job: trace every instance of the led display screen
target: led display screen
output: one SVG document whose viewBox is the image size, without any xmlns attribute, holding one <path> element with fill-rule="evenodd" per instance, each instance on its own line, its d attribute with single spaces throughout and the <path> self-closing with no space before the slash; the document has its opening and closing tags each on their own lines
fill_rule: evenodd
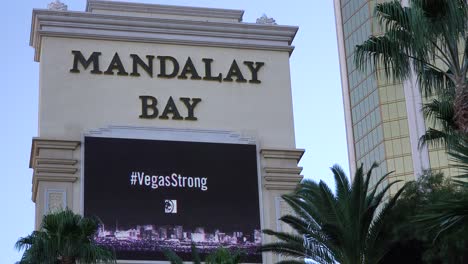
<svg viewBox="0 0 468 264">
<path fill-rule="evenodd" d="M 166 249 L 173 250 L 185 260 L 191 261 L 191 243 L 195 244 L 203 256 L 220 247 L 242 251 L 245 256 L 244 262 L 261 262 L 261 254 L 256 252 L 261 243 L 260 218 L 256 146 L 248 144 L 209 143 L 92 137 L 85 137 L 84 150 L 84 216 L 97 216 L 102 223 L 95 238 L 98 244 L 115 248 L 118 259 L 129 260 L 166 260 L 161 252 Z"/>
</svg>

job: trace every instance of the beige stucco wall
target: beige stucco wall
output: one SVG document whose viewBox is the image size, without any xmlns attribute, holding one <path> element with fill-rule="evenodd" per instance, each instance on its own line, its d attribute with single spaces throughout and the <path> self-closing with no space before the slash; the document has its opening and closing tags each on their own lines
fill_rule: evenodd
<svg viewBox="0 0 468 264">
<path fill-rule="evenodd" d="M 285 148 L 295 147 L 289 67 L 289 56 L 287 52 L 189 46 L 72 39 L 45 37 L 41 54 L 40 89 L 39 136 L 46 138 L 57 138 L 69 140 L 81 140 L 82 133 L 93 129 L 106 127 L 110 125 L 148 126 L 180 128 L 230 130 L 258 137 L 262 146 Z M 265 62 L 259 72 L 260 84 L 195 80 L 165 79 L 155 77 L 159 70 L 159 62 L 155 57 L 153 78 L 140 69 L 141 77 L 95 74 L 89 73 L 91 67 L 84 71 L 80 64 L 81 73 L 70 73 L 73 63 L 72 50 L 80 50 L 87 59 L 93 51 L 103 52 L 100 58 L 100 68 L 104 72 L 117 51 L 127 71 L 131 72 L 132 61 L 129 54 L 136 54 L 143 58 L 147 55 L 176 57 L 182 67 L 189 55 L 200 75 L 204 75 L 204 65 L 201 58 L 214 58 L 212 65 L 213 76 L 220 71 L 225 77 L 233 60 L 237 61 L 247 80 L 251 73 L 242 62 L 247 61 Z M 185 107 L 178 97 L 202 98 L 195 111 L 198 121 L 149 119 L 140 119 L 141 107 L 140 95 L 149 95 L 158 98 L 158 108 L 161 113 L 169 96 L 172 96 L 182 116 L 187 114 Z"/>
</svg>

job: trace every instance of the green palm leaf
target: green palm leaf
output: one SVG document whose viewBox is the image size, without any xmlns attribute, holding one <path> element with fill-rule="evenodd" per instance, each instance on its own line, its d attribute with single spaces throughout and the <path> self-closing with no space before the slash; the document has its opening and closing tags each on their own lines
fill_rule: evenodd
<svg viewBox="0 0 468 264">
<path fill-rule="evenodd" d="M 295 214 L 282 216 L 280 220 L 295 230 L 294 234 L 271 230 L 264 230 L 265 234 L 272 236 L 278 241 L 263 245 L 259 251 L 270 251 L 288 257 L 293 257 L 292 263 L 304 263 L 296 258 L 312 260 L 319 263 L 344 263 L 355 264 L 378 263 L 371 261 L 381 259 L 389 247 L 389 243 L 382 243 L 381 240 L 385 241 L 381 233 L 382 226 L 385 222 L 387 213 L 393 207 L 401 192 L 399 192 L 386 203 L 383 202 L 386 192 L 395 182 L 382 187 L 377 192 L 377 187 L 382 184 L 388 175 L 386 175 L 377 181 L 377 184 L 372 190 L 369 185 L 373 170 L 378 164 L 373 164 L 368 172 L 364 173 L 362 165 L 358 168 L 351 184 L 342 169 L 336 165 L 331 168 L 336 184 L 336 193 L 332 192 L 330 188 L 323 182 L 316 183 L 310 180 L 304 180 L 292 194 L 283 195 L 283 198 Z M 279 263 L 289 263 L 284 261 Z"/>
<path fill-rule="evenodd" d="M 167 260 L 172 264 L 183 264 L 183 261 L 174 251 L 167 249 L 163 251 L 163 253 Z"/>
<path fill-rule="evenodd" d="M 111 250 L 95 244 L 93 239 L 98 228 L 99 220 L 92 218 L 85 218 L 67 209 L 67 210 L 55 212 L 44 216 L 39 231 L 34 231 L 31 235 L 19 239 L 14 246 L 19 250 L 25 250 L 21 259 L 20 264 L 33 264 L 37 263 L 44 264 L 51 264 L 64 263 L 67 261 L 85 263 L 115 263 L 115 253 Z"/>
<path fill-rule="evenodd" d="M 468 99 L 467 73 L 468 69 L 468 54 L 467 40 L 468 10 L 466 1 L 460 0 L 409 0 L 409 7 L 402 7 L 400 1 L 395 0 L 388 2 L 377 4 L 375 8 L 375 15 L 383 31 L 383 35 L 371 36 L 361 44 L 356 46 L 354 58 L 357 68 L 361 70 L 373 70 L 377 67 L 383 68 L 383 76 L 390 80 L 399 82 L 409 78 L 413 69 L 418 78 L 420 88 L 426 96 L 443 96 L 449 91 L 453 91 L 452 105 L 454 129 L 468 134 L 468 105 L 465 103 Z M 435 140 L 440 141 L 443 136 L 433 137 L 435 133 L 427 133 L 423 141 Z"/>
</svg>

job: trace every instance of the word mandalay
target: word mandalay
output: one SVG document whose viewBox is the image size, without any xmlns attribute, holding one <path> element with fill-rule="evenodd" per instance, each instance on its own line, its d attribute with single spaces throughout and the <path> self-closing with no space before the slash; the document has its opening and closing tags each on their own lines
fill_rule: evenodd
<svg viewBox="0 0 468 264">
<path fill-rule="evenodd" d="M 227 72 L 223 75 L 223 73 L 215 73 L 212 67 L 213 59 L 209 58 L 202 58 L 201 60 L 204 66 L 202 70 L 197 69 L 190 56 L 181 64 L 176 58 L 169 56 L 157 56 L 156 58 L 159 62 L 159 70 L 156 76 L 159 78 L 170 78 L 213 81 L 224 82 L 252 83 L 257 84 L 262 83 L 258 76 L 259 71 L 265 63 L 263 62 L 244 61 L 239 65 L 234 59 Z M 90 73 L 95 74 L 99 74 L 112 75 L 116 74 L 120 76 L 133 76 L 137 77 L 141 76 L 140 71 L 141 69 L 151 77 L 154 75 L 154 62 L 155 56 L 151 55 L 146 55 L 144 60 L 136 54 L 130 54 L 131 60 L 131 64 L 125 66 L 117 52 L 116 52 L 107 66 L 102 72 L 100 61 L 101 52 L 94 52 L 87 58 L 83 55 L 81 51 L 73 50 L 73 65 L 69 72 L 76 73 L 80 73 L 79 64 L 86 70 L 91 67 Z"/>
</svg>

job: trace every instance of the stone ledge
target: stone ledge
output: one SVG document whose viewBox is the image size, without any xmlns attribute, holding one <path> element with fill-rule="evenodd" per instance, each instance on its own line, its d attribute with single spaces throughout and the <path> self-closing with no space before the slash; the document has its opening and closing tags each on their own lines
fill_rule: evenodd
<svg viewBox="0 0 468 264">
<path fill-rule="evenodd" d="M 298 162 L 302 157 L 305 151 L 304 149 L 262 149 L 260 152 L 264 158 L 288 159 L 294 159 Z"/>
<path fill-rule="evenodd" d="M 42 166 L 46 167 L 48 164 L 61 165 L 67 166 L 74 165 L 77 163 L 77 160 L 61 159 L 59 159 L 37 158 L 35 163 L 36 167 L 38 166 Z"/>
<path fill-rule="evenodd" d="M 302 167 L 299 167 L 295 168 L 264 168 L 265 175 L 264 177 L 266 181 L 287 182 L 293 181 L 297 183 L 297 179 L 301 180 L 303 178 L 300 174 L 302 170 Z"/>
</svg>

